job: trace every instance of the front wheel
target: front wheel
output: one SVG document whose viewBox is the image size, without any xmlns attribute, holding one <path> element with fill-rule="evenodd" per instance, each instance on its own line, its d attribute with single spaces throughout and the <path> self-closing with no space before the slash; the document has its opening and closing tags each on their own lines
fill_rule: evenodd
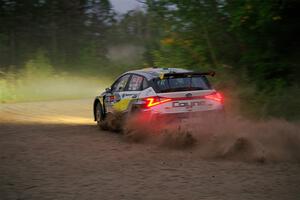
<svg viewBox="0 0 300 200">
<path fill-rule="evenodd" d="M 104 122 L 104 118 L 105 120 L 104 116 L 103 109 L 100 103 L 98 103 L 96 107 L 96 113 L 95 111 L 96 116 L 97 126 L 102 129 Z"/>
</svg>

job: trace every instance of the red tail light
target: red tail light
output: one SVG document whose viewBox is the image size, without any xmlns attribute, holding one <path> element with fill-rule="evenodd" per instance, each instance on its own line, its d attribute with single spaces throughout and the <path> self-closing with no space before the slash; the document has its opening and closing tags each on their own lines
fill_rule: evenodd
<svg viewBox="0 0 300 200">
<path fill-rule="evenodd" d="M 149 108 L 154 106 L 159 105 L 163 103 L 165 103 L 170 101 L 173 99 L 168 98 L 154 97 L 150 97 L 145 99 L 146 103 L 146 108 Z"/>
<path fill-rule="evenodd" d="M 224 102 L 224 98 L 223 97 L 219 92 L 217 92 L 204 96 L 204 98 L 216 101 L 222 103 Z"/>
</svg>

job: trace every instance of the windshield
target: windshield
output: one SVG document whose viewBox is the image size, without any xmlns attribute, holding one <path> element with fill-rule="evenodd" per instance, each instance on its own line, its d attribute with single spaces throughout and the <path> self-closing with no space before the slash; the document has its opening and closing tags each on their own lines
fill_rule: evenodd
<svg viewBox="0 0 300 200">
<path fill-rule="evenodd" d="M 210 85 L 206 77 L 204 76 L 194 76 L 192 77 L 181 77 L 171 78 L 161 79 L 157 79 L 154 81 L 158 92 L 169 92 L 182 91 L 201 90 L 206 90 L 211 89 Z"/>
</svg>

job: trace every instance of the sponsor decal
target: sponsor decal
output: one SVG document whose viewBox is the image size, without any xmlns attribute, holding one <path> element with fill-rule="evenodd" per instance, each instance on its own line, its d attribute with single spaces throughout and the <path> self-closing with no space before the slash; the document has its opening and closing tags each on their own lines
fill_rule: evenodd
<svg viewBox="0 0 300 200">
<path fill-rule="evenodd" d="M 205 105 L 205 101 L 200 101 L 186 102 L 182 102 L 174 101 L 176 102 L 172 102 L 172 107 L 174 108 L 178 108 L 183 107 L 188 109 L 199 106 Z"/>
<path fill-rule="evenodd" d="M 137 96 L 137 94 L 135 93 L 123 93 L 122 96 L 122 98 L 129 97 Z"/>
</svg>

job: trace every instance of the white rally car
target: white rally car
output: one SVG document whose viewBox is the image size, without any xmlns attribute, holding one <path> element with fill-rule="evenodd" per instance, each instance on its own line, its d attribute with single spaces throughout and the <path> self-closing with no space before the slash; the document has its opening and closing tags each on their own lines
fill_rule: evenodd
<svg viewBox="0 0 300 200">
<path fill-rule="evenodd" d="M 206 76 L 214 76 L 214 72 L 201 73 L 183 69 L 175 68 L 145 68 L 147 69 L 136 70 L 127 72 L 118 77 L 111 87 L 106 89 L 101 95 L 96 97 L 93 106 L 94 118 L 98 125 L 104 122 L 108 115 L 118 113 L 123 113 L 129 117 L 133 113 L 148 113 L 149 118 L 150 120 L 157 119 L 161 116 L 168 116 L 178 118 L 186 117 L 192 114 L 201 113 L 201 114 L 212 113 L 222 113 L 224 109 L 223 96 L 212 88 Z"/>
</svg>

